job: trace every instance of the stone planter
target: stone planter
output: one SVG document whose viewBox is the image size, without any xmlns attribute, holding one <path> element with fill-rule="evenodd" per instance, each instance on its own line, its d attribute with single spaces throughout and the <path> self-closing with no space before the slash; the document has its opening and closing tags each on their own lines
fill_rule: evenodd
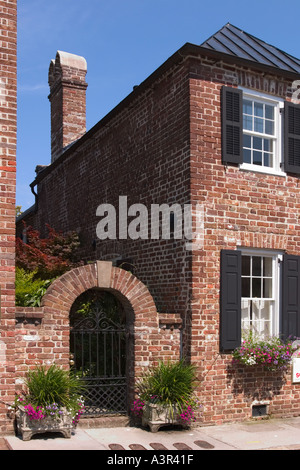
<svg viewBox="0 0 300 470">
<path fill-rule="evenodd" d="M 143 410 L 142 421 L 142 426 L 149 426 L 151 432 L 157 432 L 162 426 L 173 425 L 183 425 L 182 420 L 178 416 L 178 411 L 175 405 L 171 408 L 168 406 L 159 405 L 159 404 L 146 403 Z"/>
<path fill-rule="evenodd" d="M 58 433 L 62 433 L 65 438 L 71 438 L 71 432 L 74 427 L 72 421 L 72 416 L 66 412 L 58 418 L 47 417 L 43 419 L 39 420 L 30 420 L 28 414 L 22 406 L 19 406 L 16 413 L 17 428 L 18 434 L 21 435 L 23 440 L 26 441 L 30 440 L 33 435 L 38 434 L 52 432 Z"/>
</svg>

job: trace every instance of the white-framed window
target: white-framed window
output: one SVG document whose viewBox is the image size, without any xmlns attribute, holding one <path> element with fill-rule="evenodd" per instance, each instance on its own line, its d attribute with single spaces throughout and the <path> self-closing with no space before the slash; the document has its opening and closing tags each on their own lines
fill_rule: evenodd
<svg viewBox="0 0 300 470">
<path fill-rule="evenodd" d="M 280 262 L 282 259 L 282 254 L 275 252 L 252 251 L 242 250 L 242 297 L 241 301 L 242 323 L 242 333 L 250 330 L 263 339 L 271 336 L 278 335 L 279 331 L 279 320 L 280 310 L 279 306 L 280 278 Z"/>
<path fill-rule="evenodd" d="M 276 99 L 264 94 L 247 90 L 243 90 L 243 164 L 239 166 L 241 169 L 285 175 L 282 169 L 282 135 L 283 129 L 281 108 L 284 108 L 284 100 Z"/>
</svg>

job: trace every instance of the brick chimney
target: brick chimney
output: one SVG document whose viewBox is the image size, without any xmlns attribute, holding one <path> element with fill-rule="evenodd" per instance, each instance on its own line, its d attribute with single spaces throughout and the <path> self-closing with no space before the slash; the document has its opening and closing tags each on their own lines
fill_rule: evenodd
<svg viewBox="0 0 300 470">
<path fill-rule="evenodd" d="M 49 98 L 51 105 L 51 163 L 53 163 L 62 153 L 67 146 L 82 136 L 86 131 L 86 92 L 87 84 L 85 80 L 87 69 L 87 65 L 86 61 L 83 57 L 60 51 L 56 53 L 56 59 L 51 61 L 49 69 L 48 79 L 50 90 Z"/>
</svg>

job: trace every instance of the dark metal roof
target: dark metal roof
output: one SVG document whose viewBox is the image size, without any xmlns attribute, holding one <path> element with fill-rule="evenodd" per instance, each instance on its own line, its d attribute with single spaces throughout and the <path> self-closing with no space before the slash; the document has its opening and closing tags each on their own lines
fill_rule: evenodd
<svg viewBox="0 0 300 470">
<path fill-rule="evenodd" d="M 283 70 L 295 73 L 300 73 L 300 60 L 261 40 L 251 35 L 228 23 L 203 43 L 200 46 L 210 50 L 228 55 L 241 59 L 249 60 L 256 63 L 270 67 L 274 67 Z"/>
</svg>

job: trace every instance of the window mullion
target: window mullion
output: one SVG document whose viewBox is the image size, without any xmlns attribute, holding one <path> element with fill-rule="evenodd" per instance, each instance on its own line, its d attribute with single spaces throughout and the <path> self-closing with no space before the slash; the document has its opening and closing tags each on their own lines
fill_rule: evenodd
<svg viewBox="0 0 300 470">
<path fill-rule="evenodd" d="M 278 294 L 279 284 L 279 275 L 277 271 L 278 267 L 276 263 L 279 255 L 276 254 L 270 255 L 264 253 L 248 254 L 246 250 L 244 256 L 249 257 L 249 275 L 246 270 L 244 278 L 250 278 L 250 287 L 249 298 L 244 297 L 242 307 L 244 309 L 243 318 L 244 325 L 256 332 L 263 337 L 269 334 L 278 334 L 279 316 Z M 260 281 L 260 291 L 254 291 L 258 296 L 253 298 L 253 283 L 257 288 Z M 260 272 L 254 271 L 255 266 L 260 267 Z M 260 257 L 255 262 L 254 266 L 254 257 Z"/>
<path fill-rule="evenodd" d="M 267 96 L 255 96 L 255 94 L 244 92 L 244 96 L 245 106 L 243 115 L 245 119 L 244 121 L 246 128 L 251 126 L 251 130 L 244 128 L 243 134 L 251 137 L 251 150 L 247 144 L 244 148 L 244 168 L 249 169 L 253 168 L 253 170 L 270 172 L 270 170 L 281 171 L 280 162 L 280 145 L 281 141 L 280 136 L 280 117 L 279 113 L 280 105 L 280 101 L 277 101 Z M 253 147 L 253 139 L 254 137 L 261 139 L 265 139 L 269 141 L 270 150 L 265 150 L 263 144 L 261 149 Z M 273 133 L 266 133 L 266 130 Z M 263 132 L 258 132 L 259 128 Z M 252 113 L 250 122 L 250 113 Z"/>
<path fill-rule="evenodd" d="M 252 277 L 252 255 L 250 258 L 250 298 L 252 301 L 252 282 L 253 284 Z"/>
<path fill-rule="evenodd" d="M 261 300 L 263 297 L 263 257 L 261 257 L 261 273 L 260 277 L 261 281 Z"/>
<path fill-rule="evenodd" d="M 276 134 L 270 134 L 260 133 L 256 131 L 251 131 L 247 129 L 243 129 L 243 134 L 255 137 L 259 137 L 259 138 L 271 140 L 276 141 L 277 139 L 275 135 Z"/>
</svg>

